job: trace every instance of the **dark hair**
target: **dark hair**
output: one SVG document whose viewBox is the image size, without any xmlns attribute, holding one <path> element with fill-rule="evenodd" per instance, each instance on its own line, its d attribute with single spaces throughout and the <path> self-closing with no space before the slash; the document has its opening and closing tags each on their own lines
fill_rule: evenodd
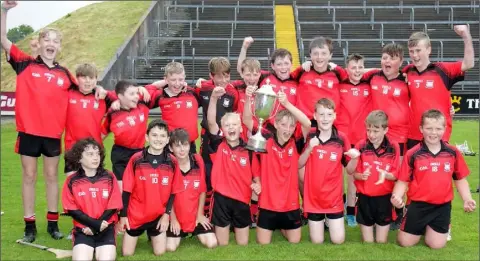
<svg viewBox="0 0 480 261">
<path fill-rule="evenodd" d="M 70 150 L 65 153 L 65 159 L 67 167 L 73 170 L 77 171 L 82 168 L 80 161 L 82 157 L 82 153 L 84 152 L 87 147 L 91 146 L 95 149 L 99 148 L 100 156 L 100 163 L 97 169 L 97 173 L 104 171 L 104 165 L 105 153 L 104 149 L 95 139 L 91 138 L 85 138 L 87 139 L 82 139 L 78 141 L 74 144 Z"/>
<path fill-rule="evenodd" d="M 421 124 L 419 125 L 423 126 L 425 124 L 425 120 L 428 118 L 429 119 L 434 119 L 438 120 L 443 119 L 445 125 L 445 118 L 444 114 L 440 111 L 435 109 L 431 109 L 427 111 L 425 111 L 422 115 L 421 120 Z"/>
<path fill-rule="evenodd" d="M 147 128 L 147 136 L 153 128 L 157 127 L 161 130 L 165 130 L 167 133 L 168 136 L 169 134 L 168 127 L 167 123 L 160 119 L 157 119 L 150 122 Z"/>
<path fill-rule="evenodd" d="M 122 94 L 124 94 L 128 87 L 135 86 L 132 82 L 127 81 L 123 80 L 121 80 L 116 84 L 115 89 L 115 91 L 117 95 Z"/>
<path fill-rule="evenodd" d="M 309 47 L 309 52 L 311 53 L 314 48 L 322 48 L 325 46 L 330 52 L 331 54 L 333 51 L 333 40 L 329 37 L 316 37 L 310 42 Z"/>
<path fill-rule="evenodd" d="M 270 60 L 271 64 L 274 64 L 278 57 L 279 58 L 283 58 L 288 57 L 291 62 L 292 62 L 292 56 L 291 52 L 286 49 L 282 48 L 278 48 L 280 49 L 276 49 L 271 55 Z"/>
<path fill-rule="evenodd" d="M 361 56 L 363 55 L 356 53 L 352 53 L 354 54 L 350 54 L 347 58 L 346 60 L 346 64 L 347 66 L 350 61 L 357 61 L 355 62 L 362 60 L 364 60 L 364 56 Z"/>
<path fill-rule="evenodd" d="M 170 135 L 170 145 L 181 144 L 185 144 L 190 142 L 190 138 L 188 133 L 185 129 L 181 128 L 177 128 L 172 131 Z"/>
<path fill-rule="evenodd" d="M 403 59 L 404 54 L 404 50 L 402 45 L 400 44 L 394 43 L 390 43 L 386 45 L 385 45 L 382 50 L 382 54 L 386 53 L 392 57 L 398 57 L 401 59 Z"/>
</svg>

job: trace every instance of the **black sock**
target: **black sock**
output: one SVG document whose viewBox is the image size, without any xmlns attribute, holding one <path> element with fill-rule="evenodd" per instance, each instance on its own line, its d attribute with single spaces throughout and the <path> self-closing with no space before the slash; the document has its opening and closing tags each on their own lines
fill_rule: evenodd
<svg viewBox="0 0 480 261">
<path fill-rule="evenodd" d="M 347 201 L 347 198 L 345 192 L 343 195 L 343 204 L 345 205 Z"/>
<path fill-rule="evenodd" d="M 395 212 L 398 217 L 403 217 L 403 208 L 395 208 Z"/>
<path fill-rule="evenodd" d="M 355 207 L 353 207 L 347 206 L 347 215 L 355 215 Z"/>
</svg>

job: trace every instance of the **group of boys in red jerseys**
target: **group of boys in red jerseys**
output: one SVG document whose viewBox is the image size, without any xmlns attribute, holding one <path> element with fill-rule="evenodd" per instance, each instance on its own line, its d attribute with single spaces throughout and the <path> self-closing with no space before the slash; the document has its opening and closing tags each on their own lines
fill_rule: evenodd
<svg viewBox="0 0 480 261">
<path fill-rule="evenodd" d="M 463 200 L 465 212 L 474 211 L 476 204 L 471 195 L 466 178 L 469 172 L 461 153 L 448 143 L 452 126 L 450 90 L 474 64 L 472 38 L 466 25 L 455 26 L 455 32 L 464 39 L 464 60 L 457 62 L 430 62 L 431 45 L 427 33 L 413 33 L 407 43 L 412 63 L 400 70 L 403 60 L 403 46 L 389 43 L 382 48 L 381 70 L 364 68 L 364 57 L 354 53 L 347 58 L 345 69 L 331 63 L 333 44 L 331 38 L 317 37 L 309 45 L 310 60 L 292 72 L 292 54 L 286 49 L 276 49 L 270 58 L 272 72 L 261 70 L 259 61 L 245 57 L 253 40 L 250 36 L 245 38 L 237 64 L 242 80 L 230 81 L 230 61 L 220 56 L 209 61 L 210 80 L 199 79 L 195 87 L 186 86 L 184 66 L 174 61 L 165 66 L 165 79 L 141 88 L 127 81 L 119 81 L 112 92 L 97 86 L 97 72 L 93 64 L 78 65 L 75 78 L 54 60 L 62 44 L 60 32 L 51 28 L 40 31 L 36 58 L 25 54 L 7 39 L 5 22 L 8 10 L 16 6 L 16 1 L 2 2 L 1 43 L 9 62 L 17 74 L 17 94 L 16 119 L 18 134 L 15 150 L 21 157 L 23 173 L 24 241 L 33 242 L 36 236 L 34 206 L 37 160 L 43 153 L 48 203 L 48 232 L 55 239 L 64 238 L 58 227 L 58 164 L 61 151 L 61 135 L 65 131 L 65 173 L 69 174 L 62 191 L 63 208 L 73 219 L 74 260 L 87 259 L 115 259 L 116 231 L 124 232 L 122 253 L 127 256 L 134 254 L 138 238 L 145 230 L 157 256 L 177 249 L 181 239 L 191 233 L 209 248 L 228 244 L 230 230 L 234 229 L 237 245 L 248 245 L 250 227 L 256 227 L 257 243 L 270 244 L 273 231 L 279 230 L 290 243 L 301 242 L 301 225 L 307 222 L 312 243 L 323 243 L 327 220 L 332 243 L 339 244 L 345 242 L 344 209 L 347 204 L 347 223 L 352 226 L 359 222 L 363 241 L 386 243 L 390 226 L 399 226 L 398 241 L 401 246 L 415 245 L 424 234 L 426 244 L 432 248 L 443 248 L 447 241 L 453 196 L 452 179 Z M 261 127 L 252 110 L 256 91 L 268 84 L 278 95 L 269 119 Z M 246 149 L 247 138 L 260 131 L 266 139 L 266 153 L 257 153 Z M 113 174 L 103 168 L 104 156 L 103 140 L 111 131 L 115 137 L 111 152 Z M 150 108 L 161 108 L 163 120 L 148 121 Z M 197 125 L 198 110 L 201 106 L 203 113 L 200 135 Z M 348 174 L 347 196 L 344 200 L 343 172 Z M 199 155 L 194 141 L 200 136 L 202 141 Z M 403 200 L 408 188 L 407 205 Z M 393 206 L 398 219 L 393 219 Z"/>
</svg>

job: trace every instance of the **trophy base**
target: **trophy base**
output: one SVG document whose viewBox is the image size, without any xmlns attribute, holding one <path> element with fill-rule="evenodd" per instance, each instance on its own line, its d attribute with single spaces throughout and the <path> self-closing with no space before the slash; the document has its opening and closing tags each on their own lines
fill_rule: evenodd
<svg viewBox="0 0 480 261">
<path fill-rule="evenodd" d="M 247 145 L 245 148 L 248 150 L 258 153 L 266 153 L 266 149 L 262 148 L 257 148 Z"/>
<path fill-rule="evenodd" d="M 266 139 L 259 133 L 261 132 L 257 132 L 257 134 L 253 136 L 250 137 L 247 144 L 246 149 L 259 153 L 265 153 L 266 151 Z"/>
</svg>

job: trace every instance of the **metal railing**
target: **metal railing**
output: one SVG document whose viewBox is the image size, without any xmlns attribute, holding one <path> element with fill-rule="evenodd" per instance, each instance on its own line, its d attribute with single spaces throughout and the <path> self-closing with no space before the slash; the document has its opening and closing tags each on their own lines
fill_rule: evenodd
<svg viewBox="0 0 480 261">
<path fill-rule="evenodd" d="M 304 47 L 302 43 L 301 45 L 301 28 L 299 20 L 298 10 L 296 7 L 296 1 L 293 2 L 294 14 L 294 18 L 296 29 L 296 41 L 299 49 L 300 57 L 300 62 L 304 62 L 301 60 L 303 56 L 304 58 Z"/>
</svg>

